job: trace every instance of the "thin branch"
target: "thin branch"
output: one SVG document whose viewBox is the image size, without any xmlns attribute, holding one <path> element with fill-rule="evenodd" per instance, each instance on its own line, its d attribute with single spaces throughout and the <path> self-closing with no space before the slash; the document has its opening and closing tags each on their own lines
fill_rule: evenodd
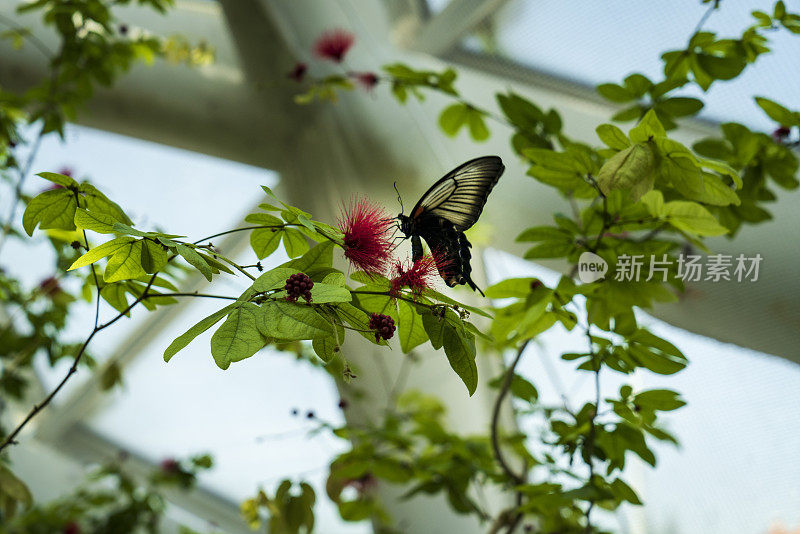
<svg viewBox="0 0 800 534">
<path fill-rule="evenodd" d="M 507 477 L 515 484 L 523 484 L 526 480 L 526 473 L 527 469 L 523 466 L 523 471 L 519 474 L 515 473 L 508 463 L 500 446 L 499 437 L 499 421 L 501 408 L 504 400 L 510 390 L 515 371 L 530 340 L 526 340 L 518 349 L 516 356 L 507 370 L 506 375 L 494 404 L 491 422 L 491 442 L 494 455 L 496 460 Z M 522 519 L 523 515 L 518 509 L 522 502 L 522 493 L 516 492 L 516 508 L 509 512 L 513 514 L 507 524 L 508 526 L 506 532 L 509 534 L 514 531 Z"/>
<path fill-rule="evenodd" d="M 99 325 L 95 324 L 95 326 L 77 353 L 70 368 L 67 373 L 55 388 L 39 403 L 34 405 L 27 415 L 5 439 L 0 446 L 0 452 L 8 446 L 16 443 L 16 437 L 33 418 L 47 406 L 64 386 L 73 374 L 77 372 L 78 367 L 87 347 L 96 334 L 110 326 L 129 313 L 131 309 L 145 299 L 149 297 L 148 293 L 158 273 L 154 273 L 141 295 L 115 317 L 106 323 Z"/>
<path fill-rule="evenodd" d="M 704 14 L 694 29 L 692 33 L 692 38 L 696 34 L 701 31 L 702 28 L 705 24 L 710 16 L 719 6 L 719 0 L 714 0 Z"/>
</svg>

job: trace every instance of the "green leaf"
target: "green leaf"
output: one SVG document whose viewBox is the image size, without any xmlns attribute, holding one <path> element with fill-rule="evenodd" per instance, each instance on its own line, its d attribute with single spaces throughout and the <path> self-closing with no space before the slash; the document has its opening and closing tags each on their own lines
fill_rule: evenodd
<svg viewBox="0 0 800 534">
<path fill-rule="evenodd" d="M 74 220 L 77 204 L 74 193 L 68 189 L 57 189 L 43 192 L 35 197 L 29 202 L 23 215 L 23 226 L 27 234 L 31 237 L 38 224 L 41 229 L 58 229 L 71 230 L 75 229 Z"/>
<path fill-rule="evenodd" d="M 655 111 L 651 109 L 647 112 L 638 125 L 632 128 L 629 132 L 630 140 L 634 143 L 643 143 L 653 138 L 666 136 L 666 132 Z"/>
<path fill-rule="evenodd" d="M 663 212 L 665 219 L 674 227 L 689 234 L 700 236 L 712 236 L 721 235 L 728 233 L 728 229 L 721 225 L 708 210 L 698 203 L 687 201 L 673 201 L 665 203 Z"/>
<path fill-rule="evenodd" d="M 443 344 L 446 356 L 451 367 L 461 379 L 467 388 L 470 396 L 474 393 L 477 387 L 478 379 L 478 375 L 477 366 L 475 360 L 476 352 L 474 338 L 472 334 L 468 333 L 461 328 L 452 326 L 448 321 L 444 326 L 443 340 Z"/>
<path fill-rule="evenodd" d="M 344 273 L 337 271 L 326 275 L 322 281 L 322 283 L 344 288 L 346 286 L 346 282 Z"/>
<path fill-rule="evenodd" d="M 74 218 L 74 223 L 77 228 L 89 230 L 103 234 L 109 234 L 114 233 L 114 226 L 117 221 L 108 215 L 100 213 L 90 212 L 82 208 L 77 208 Z"/>
<path fill-rule="evenodd" d="M 117 250 L 110 258 L 103 273 L 103 277 L 106 282 L 116 282 L 121 280 L 132 279 L 147 274 L 146 270 L 143 266 L 143 241 L 131 241 L 118 248 Z"/>
<path fill-rule="evenodd" d="M 595 129 L 598 136 L 608 147 L 617 150 L 623 150 L 630 146 L 631 142 L 621 129 L 611 124 L 602 124 Z"/>
<path fill-rule="evenodd" d="M 191 265 L 197 269 L 208 281 L 212 281 L 212 271 L 210 266 L 200 254 L 193 248 L 180 243 L 176 245 L 176 252 L 187 261 Z"/>
<path fill-rule="evenodd" d="M 642 407 L 660 411 L 669 411 L 674 410 L 686 405 L 686 402 L 680 399 L 680 394 L 674 391 L 665 389 L 655 389 L 642 392 L 637 394 L 634 399 L 634 403 Z"/>
<path fill-rule="evenodd" d="M 161 244 L 156 243 L 149 239 L 140 240 L 141 246 L 141 265 L 145 272 L 151 274 L 161 270 L 165 267 L 168 261 L 168 256 L 167 252 Z"/>
<path fill-rule="evenodd" d="M 694 199 L 703 203 L 717 206 L 740 205 L 741 201 L 735 192 L 717 176 L 709 173 L 703 173 L 703 180 L 704 189 L 702 193 L 694 196 Z"/>
<path fill-rule="evenodd" d="M 3 515 L 9 520 L 16 508 L 16 503 L 20 503 L 24 507 L 30 507 L 33 502 L 33 497 L 25 483 L 17 477 L 5 465 L 0 465 L 0 497 L 4 501 L 8 498 L 14 502 L 10 504 L 3 502 Z"/>
<path fill-rule="evenodd" d="M 662 218 L 664 211 L 664 201 L 662 191 L 652 190 L 644 195 L 640 200 L 646 207 L 650 215 L 657 218 Z"/>
<path fill-rule="evenodd" d="M 398 335 L 403 353 L 409 352 L 419 345 L 428 341 L 429 337 L 423 325 L 423 321 L 422 317 L 417 311 L 413 305 L 401 299 L 398 303 L 398 314 L 399 318 L 398 325 Z"/>
<path fill-rule="evenodd" d="M 627 102 L 638 98 L 629 90 L 616 84 L 609 83 L 605 84 L 597 85 L 596 89 L 599 94 L 608 100 L 619 103 Z"/>
<path fill-rule="evenodd" d="M 332 333 L 331 323 L 323 317 L 311 306 L 275 300 L 264 303 L 261 308 L 260 320 L 260 326 L 265 335 L 279 339 L 294 340 L 311 339 L 331 335 Z"/>
<path fill-rule="evenodd" d="M 539 244 L 529 249 L 523 256 L 526 259 L 535 259 L 558 258 L 568 255 L 574 247 L 574 243 L 570 242 L 568 243 L 548 241 Z"/>
<path fill-rule="evenodd" d="M 86 209 L 91 212 L 105 214 L 126 225 L 131 225 L 132 221 L 122 209 L 119 205 L 112 201 L 96 188 L 88 182 L 84 182 L 79 186 L 79 190 L 83 195 L 83 199 L 86 204 Z"/>
<path fill-rule="evenodd" d="M 476 141 L 484 141 L 489 138 L 490 133 L 486 124 L 483 113 L 477 110 L 470 108 L 467 119 L 467 121 L 472 139 Z"/>
<path fill-rule="evenodd" d="M 636 201 L 652 188 L 655 158 L 651 143 L 640 143 L 631 146 L 608 159 L 598 172 L 597 179 L 598 185 L 605 195 L 609 195 L 612 190 L 630 190 L 631 201 Z"/>
<path fill-rule="evenodd" d="M 313 304 L 319 304 L 337 302 L 350 302 L 352 298 L 350 291 L 345 287 L 323 283 L 324 282 L 315 282 L 311 292 Z"/>
<path fill-rule="evenodd" d="M 692 158 L 676 156 L 667 156 L 660 158 L 660 163 L 658 170 L 661 178 L 671 185 L 686 198 L 695 198 L 703 193 L 704 189 L 702 171 Z"/>
<path fill-rule="evenodd" d="M 723 175 L 730 177 L 737 188 L 740 189 L 743 187 L 743 182 L 741 177 L 737 171 L 725 163 L 723 162 L 705 158 L 697 158 L 699 163 L 704 167 L 711 169 Z"/>
<path fill-rule="evenodd" d="M 313 270 L 321 268 L 331 268 L 333 259 L 333 243 L 328 241 L 318 244 L 313 247 L 301 257 L 290 261 L 281 266 L 294 268 L 311 276 Z"/>
<path fill-rule="evenodd" d="M 185 347 L 200 334 L 206 331 L 226 316 L 235 305 L 231 304 L 201 320 L 175 339 L 167 348 L 164 353 L 164 361 L 168 363 L 174 355 Z"/>
<path fill-rule="evenodd" d="M 432 347 L 437 350 L 443 347 L 444 331 L 444 319 L 433 314 L 430 310 L 421 313 L 423 327 L 430 340 Z"/>
<path fill-rule="evenodd" d="M 213 335 L 211 339 L 211 353 L 217 365 L 222 369 L 227 369 L 231 363 L 251 357 L 265 345 L 266 341 L 265 337 L 258 326 L 261 318 L 261 309 L 253 303 L 243 303 L 236 307 L 229 314 L 226 320 Z"/>
<path fill-rule="evenodd" d="M 297 273 L 297 269 L 286 267 L 277 267 L 260 275 L 253 283 L 251 287 L 255 292 L 259 293 L 283 287 L 290 276 Z"/>
<path fill-rule="evenodd" d="M 635 73 L 625 78 L 624 83 L 625 87 L 637 98 L 644 96 L 647 91 L 653 86 L 652 82 L 642 74 Z"/>
<path fill-rule="evenodd" d="M 800 113 L 791 111 L 783 106 L 769 99 L 762 97 L 755 97 L 756 102 L 768 116 L 780 125 L 789 127 L 794 126 L 800 126 Z"/>
<path fill-rule="evenodd" d="M 282 220 L 278 218 L 273 215 L 266 213 L 256 212 L 258 213 L 252 213 L 246 216 L 245 219 L 246 222 L 258 225 L 267 226 L 273 226 L 282 228 L 284 224 Z"/>
<path fill-rule="evenodd" d="M 510 390 L 513 396 L 533 404 L 538 400 L 538 392 L 535 386 L 526 379 L 519 375 L 515 374 L 512 379 Z M 505 379 L 505 375 L 501 375 L 502 379 Z"/>
<path fill-rule="evenodd" d="M 636 104 L 620 111 L 614 114 L 610 119 L 614 121 L 625 122 L 638 119 L 640 118 L 643 111 L 642 106 Z"/>
<path fill-rule="evenodd" d="M 339 350 L 344 337 L 344 328 L 336 326 L 341 329 L 341 333 L 338 344 L 333 336 L 319 337 L 312 339 L 312 347 L 315 353 L 323 362 L 327 363 L 331 361 Z"/>
<path fill-rule="evenodd" d="M 439 126 L 445 134 L 451 137 L 456 136 L 461 128 L 466 124 L 469 117 L 469 108 L 466 104 L 460 103 L 455 103 L 444 109 L 440 115 L 439 120 Z"/>
<path fill-rule="evenodd" d="M 672 116 L 679 117 L 693 115 L 699 112 L 704 106 L 703 102 L 699 99 L 686 97 L 672 97 L 658 103 L 658 108 Z"/>
<path fill-rule="evenodd" d="M 79 185 L 72 177 L 57 173 L 47 172 L 41 172 L 36 175 L 56 184 L 63 186 L 64 188 L 68 188 L 73 186 L 77 187 Z"/>
<path fill-rule="evenodd" d="M 294 228 L 288 228 L 284 232 L 283 241 L 288 257 L 293 258 L 300 256 L 308 251 L 310 248 L 308 241 L 303 233 Z"/>
<path fill-rule="evenodd" d="M 122 248 L 127 246 L 134 241 L 134 238 L 127 236 L 122 236 L 92 248 L 80 257 L 70 266 L 68 270 L 73 270 L 77 268 L 91 264 L 107 256 L 114 254 Z"/>
<path fill-rule="evenodd" d="M 730 56 L 726 57 L 716 56 L 704 53 L 699 53 L 695 55 L 697 63 L 702 69 L 706 73 L 714 79 L 725 80 L 733 79 L 739 75 L 746 65 L 746 61 L 739 57 Z"/>
<path fill-rule="evenodd" d="M 283 234 L 283 230 L 278 228 L 260 228 L 252 231 L 250 235 L 250 243 L 253 250 L 259 260 L 271 255 L 277 248 L 280 243 Z"/>
<path fill-rule="evenodd" d="M 507 279 L 487 288 L 485 292 L 486 296 L 490 298 L 502 298 L 515 297 L 522 298 L 526 297 L 532 293 L 532 283 L 539 280 L 530 276 L 525 278 L 515 278 Z"/>
</svg>

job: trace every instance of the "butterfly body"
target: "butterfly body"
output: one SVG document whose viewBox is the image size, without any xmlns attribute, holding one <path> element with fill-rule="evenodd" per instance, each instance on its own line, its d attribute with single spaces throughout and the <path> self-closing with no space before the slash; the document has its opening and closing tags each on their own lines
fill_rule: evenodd
<svg viewBox="0 0 800 534">
<path fill-rule="evenodd" d="M 412 241 L 412 260 L 416 260 L 423 255 L 422 238 L 426 241 L 436 261 L 439 274 L 449 287 L 466 284 L 483 294 L 471 278 L 471 246 L 464 233 L 478 220 L 489 193 L 505 169 L 500 158 L 496 156 L 487 156 L 468 161 L 455 169 L 434 184 L 422 197 L 408 216 L 401 213 L 397 217 L 402 233 Z"/>
</svg>

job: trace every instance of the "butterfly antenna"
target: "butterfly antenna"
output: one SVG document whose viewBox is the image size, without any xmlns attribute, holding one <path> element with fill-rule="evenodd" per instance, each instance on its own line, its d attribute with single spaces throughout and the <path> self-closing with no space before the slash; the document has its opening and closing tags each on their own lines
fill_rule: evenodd
<svg viewBox="0 0 800 534">
<path fill-rule="evenodd" d="M 404 213 L 404 210 L 402 198 L 400 194 L 397 186 L 397 182 L 396 181 L 392 184 L 394 188 L 397 193 L 397 198 L 401 206 L 401 213 Z"/>
</svg>

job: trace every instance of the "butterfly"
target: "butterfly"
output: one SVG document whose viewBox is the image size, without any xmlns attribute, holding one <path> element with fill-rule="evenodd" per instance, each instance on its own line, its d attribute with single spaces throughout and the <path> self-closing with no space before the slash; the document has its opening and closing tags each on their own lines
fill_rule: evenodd
<svg viewBox="0 0 800 534">
<path fill-rule="evenodd" d="M 449 172 L 430 187 L 407 216 L 401 212 L 397 217 L 400 230 L 406 239 L 410 238 L 412 246 L 412 260 L 417 261 L 423 254 L 421 238 L 425 240 L 435 257 L 439 274 L 450 288 L 463 283 L 484 295 L 471 278 L 471 245 L 464 234 L 479 218 L 488 196 L 505 169 L 501 159 L 496 156 L 485 156 L 468 161 Z"/>
</svg>

